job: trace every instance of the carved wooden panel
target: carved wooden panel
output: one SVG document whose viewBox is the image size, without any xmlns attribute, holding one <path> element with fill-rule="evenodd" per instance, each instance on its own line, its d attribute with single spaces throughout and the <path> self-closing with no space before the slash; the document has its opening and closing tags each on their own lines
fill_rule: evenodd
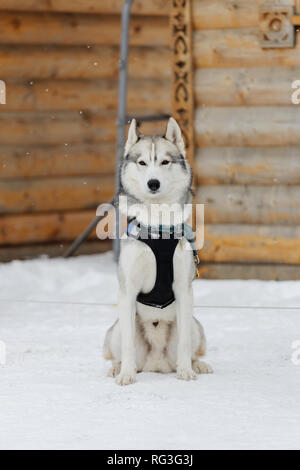
<svg viewBox="0 0 300 470">
<path fill-rule="evenodd" d="M 260 9 L 260 26 L 261 32 L 260 43 L 263 48 L 272 48 L 293 47 L 295 44 L 295 32 L 294 27 L 291 22 L 291 18 L 295 9 L 290 5 L 284 5 L 265 2 Z"/>
<path fill-rule="evenodd" d="M 188 159 L 192 164 L 194 153 L 194 108 L 193 83 L 192 37 L 191 8 L 191 0 L 171 0 L 172 4 L 171 15 L 171 34 L 172 72 L 172 114 L 179 124 L 183 133 L 186 145 Z"/>
</svg>

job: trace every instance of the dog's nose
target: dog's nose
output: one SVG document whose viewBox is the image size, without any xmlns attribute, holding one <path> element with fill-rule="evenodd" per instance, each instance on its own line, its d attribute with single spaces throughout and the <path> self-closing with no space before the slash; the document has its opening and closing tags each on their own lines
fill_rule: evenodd
<svg viewBox="0 0 300 470">
<path fill-rule="evenodd" d="M 152 179 L 150 180 L 149 180 L 147 184 L 148 184 L 149 189 L 153 192 L 155 192 L 159 189 L 160 185 L 160 181 L 156 179 Z"/>
</svg>

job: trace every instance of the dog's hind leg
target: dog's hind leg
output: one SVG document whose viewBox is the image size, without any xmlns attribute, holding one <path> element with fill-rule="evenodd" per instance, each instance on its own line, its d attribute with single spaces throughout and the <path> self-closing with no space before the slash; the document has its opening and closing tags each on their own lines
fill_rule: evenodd
<svg viewBox="0 0 300 470">
<path fill-rule="evenodd" d="M 112 351 L 112 336 L 115 329 L 117 325 L 118 321 L 117 319 L 114 324 L 109 328 L 105 336 L 104 345 L 104 358 L 107 360 L 114 360 L 114 355 Z"/>
<path fill-rule="evenodd" d="M 193 316 L 192 340 L 192 367 L 194 371 L 198 374 L 206 374 L 214 372 L 211 366 L 205 362 L 198 359 L 199 356 L 204 356 L 206 352 L 206 339 L 203 327 L 201 323 Z"/>
<path fill-rule="evenodd" d="M 203 361 L 197 359 L 192 361 L 192 367 L 195 373 L 196 372 L 198 374 L 208 374 L 213 373 L 213 370 L 211 366 L 207 363 Z"/>
<path fill-rule="evenodd" d="M 108 376 L 115 377 L 119 375 L 121 368 L 121 336 L 120 323 L 118 319 L 111 328 L 107 332 L 104 343 L 104 355 L 105 359 L 112 361 L 112 366 L 108 373 Z M 143 370 L 144 365 L 146 357 L 148 351 L 148 347 L 143 336 L 142 331 L 142 327 L 137 316 L 136 321 L 136 339 L 135 343 L 136 357 L 136 361 L 137 373 Z"/>
<path fill-rule="evenodd" d="M 121 362 L 117 359 L 120 354 L 119 354 L 117 342 L 116 343 L 118 332 L 118 319 L 109 329 L 106 334 L 104 344 L 104 358 L 112 361 L 112 366 L 109 370 L 107 375 L 110 377 L 115 377 L 119 374 L 121 366 Z"/>
<path fill-rule="evenodd" d="M 193 317 L 192 320 L 192 366 L 193 371 L 197 374 L 212 373 L 213 371 L 210 365 L 204 362 L 199 360 L 198 357 L 205 355 L 206 349 L 206 340 L 203 328 L 201 324 L 197 319 Z M 173 371 L 176 371 L 177 353 L 177 326 L 175 320 L 171 325 L 171 331 L 169 340 L 167 348 L 167 355 L 170 366 Z"/>
<path fill-rule="evenodd" d="M 119 361 L 112 361 L 112 366 L 109 370 L 107 374 L 109 377 L 113 377 L 113 378 L 120 374 L 121 366 L 121 362 Z"/>
<path fill-rule="evenodd" d="M 195 317 L 193 317 L 192 332 L 192 359 L 195 359 L 200 356 L 204 356 L 206 353 L 206 339 L 203 326 L 202 325 Z"/>
<path fill-rule="evenodd" d="M 146 340 L 144 334 L 144 329 L 141 321 L 139 315 L 137 315 L 136 318 L 136 335 L 135 342 L 136 358 L 136 362 L 137 372 L 142 372 L 144 369 L 144 367 L 147 355 L 149 351 L 149 345 Z"/>
</svg>

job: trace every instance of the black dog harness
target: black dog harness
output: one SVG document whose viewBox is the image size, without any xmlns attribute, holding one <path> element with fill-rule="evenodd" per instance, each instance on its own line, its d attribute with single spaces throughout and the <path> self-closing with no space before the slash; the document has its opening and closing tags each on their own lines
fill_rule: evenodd
<svg viewBox="0 0 300 470">
<path fill-rule="evenodd" d="M 175 250 L 180 239 L 185 238 L 189 241 L 192 246 L 196 265 L 200 262 L 195 247 L 195 240 L 191 227 L 186 224 L 182 224 L 178 226 L 165 227 L 161 226 L 156 230 L 151 227 L 146 227 L 134 220 L 128 225 L 127 234 L 129 237 L 143 242 L 151 249 L 155 257 L 157 269 L 156 274 L 156 280 L 153 289 L 148 293 L 144 293 L 140 292 L 136 300 L 145 305 L 162 309 L 168 306 L 174 302 L 175 298 L 172 286 L 174 278 L 173 265 L 173 259 Z M 199 274 L 197 268 L 195 273 Z"/>
</svg>

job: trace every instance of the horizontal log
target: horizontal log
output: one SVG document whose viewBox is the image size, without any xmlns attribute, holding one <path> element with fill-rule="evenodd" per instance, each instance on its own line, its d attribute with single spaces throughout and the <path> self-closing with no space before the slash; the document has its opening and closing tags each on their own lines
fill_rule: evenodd
<svg viewBox="0 0 300 470">
<path fill-rule="evenodd" d="M 300 280 L 300 273 L 299 266 L 280 265 L 272 264 L 245 264 L 223 263 L 201 263 L 200 268 L 200 274 L 202 279 L 239 279 L 246 280 L 251 279 L 280 281 L 295 280 Z"/>
<path fill-rule="evenodd" d="M 198 148 L 196 152 L 195 165 L 195 172 L 197 176 L 197 180 L 199 184 L 232 184 L 267 185 L 296 185 L 300 184 L 300 147 L 293 147 L 216 147 Z"/>
<path fill-rule="evenodd" d="M 240 28 L 242 29 L 198 31 L 194 32 L 193 41 L 193 47 L 194 63 L 196 68 L 205 68 L 209 67 L 216 68 L 236 67 L 283 66 L 300 66 L 300 40 L 299 31 L 296 35 L 296 47 L 292 48 L 274 49 L 262 49 L 259 43 L 259 28 Z"/>
<path fill-rule="evenodd" d="M 204 247 L 200 252 L 201 262 L 262 263 L 300 264 L 300 231 L 298 227 L 235 225 L 207 225 L 205 227 L 205 242 Z M 82 232 L 95 216 L 95 211 L 83 211 L 79 212 L 40 214 L 35 214 L 2 216 L 0 220 L 0 245 L 15 245 L 57 241 L 66 242 L 74 239 Z M 89 238 L 93 239 L 97 238 L 94 231 Z"/>
<path fill-rule="evenodd" d="M 197 190 L 197 202 L 205 205 L 205 219 L 206 223 L 218 223 L 222 224 L 231 223 L 263 224 L 294 225 L 300 223 L 300 186 L 253 186 L 231 185 L 220 185 L 218 186 L 200 186 Z"/>
<path fill-rule="evenodd" d="M 70 13 L 68 12 L 89 13 L 116 14 L 121 13 L 124 0 L 50 0 L 1 0 L 0 6 L 0 10 L 28 11 L 63 12 Z M 169 0 L 135 0 L 132 6 L 132 13 L 135 14 L 165 16 L 169 14 Z"/>
<path fill-rule="evenodd" d="M 193 0 L 192 4 L 193 12 L 193 25 L 194 29 L 215 29 L 238 28 L 254 26 L 257 26 L 259 21 L 259 7 L 261 0 L 198 0 Z"/>
<path fill-rule="evenodd" d="M 120 39 L 120 20 L 119 16 L 72 14 L 34 13 L 20 12 L 3 12 L 0 16 L 0 43 L 5 44 L 51 44 L 74 45 L 119 45 Z M 130 44 L 136 46 L 165 46 L 169 44 L 169 35 L 168 18 L 164 17 L 157 17 L 152 21 L 149 17 L 132 17 L 130 25 Z"/>
<path fill-rule="evenodd" d="M 200 146 L 247 146 L 251 147 L 256 146 L 290 146 L 299 144 L 300 126 L 300 106 L 292 106 L 286 107 L 278 107 L 274 106 L 264 107 L 204 107 L 196 109 L 195 118 L 196 144 Z"/>
<path fill-rule="evenodd" d="M 60 241 L 67 241 L 74 240 L 90 223 L 95 217 L 95 210 L 89 211 L 66 212 L 54 213 L 31 214 L 11 215 L 5 215 L 0 217 L 0 245 L 16 245 Z M 96 232 L 92 231 L 90 238 L 96 239 Z"/>
<path fill-rule="evenodd" d="M 51 179 L 40 179 L 24 180 L 0 181 L 0 214 L 35 212 L 76 210 L 96 208 L 99 204 L 110 200 L 114 193 L 114 178 L 109 176 L 95 177 L 86 176 L 82 177 L 75 177 Z"/>
<path fill-rule="evenodd" d="M 114 141 L 116 135 L 115 122 L 114 116 L 106 116 L 88 113 L 79 114 L 79 112 L 71 112 L 47 113 L 40 112 L 30 113 L 14 113 L 4 112 L 0 113 L 0 141 L 2 145 L 48 145 L 66 144 L 66 146 L 74 143 L 91 142 Z"/>
<path fill-rule="evenodd" d="M 80 46 L 66 47 L 46 46 L 48 47 L 13 45 L 15 46 L 0 45 L 1 76 L 3 80 L 19 78 L 30 81 L 37 79 L 83 79 L 114 78 L 118 77 L 119 46 Z M 130 47 L 128 74 L 130 78 L 169 78 L 171 73 L 170 62 L 170 51 L 168 47 Z"/>
<path fill-rule="evenodd" d="M 64 145 L 69 149 L 71 144 L 84 143 L 90 143 L 115 142 L 116 136 L 116 115 L 111 113 L 107 114 L 99 114 L 87 112 L 80 113 L 73 111 L 66 111 L 62 112 L 51 112 L 51 114 L 46 112 L 22 113 L 4 112 L 0 113 L 0 139 L 1 145 L 25 146 Z M 165 123 L 146 123 L 142 125 L 141 129 L 145 134 L 150 133 L 156 134 L 161 133 L 165 126 Z M 137 115 L 134 111 L 132 115 Z"/>
<path fill-rule="evenodd" d="M 255 26 L 259 25 L 259 10 L 263 0 L 193 0 L 192 4 L 193 10 L 193 23 L 194 29 L 224 29 L 239 28 Z M 280 0 L 279 5 L 295 5 L 295 0 Z"/>
<path fill-rule="evenodd" d="M 291 83 L 300 77 L 300 66 L 296 67 L 253 67 L 233 69 L 219 69 L 217 70 L 209 68 L 205 69 L 198 69 L 195 74 L 195 96 L 197 105 L 220 106 L 262 106 L 291 105 L 291 100 L 292 92 Z"/>
<path fill-rule="evenodd" d="M 290 264 L 300 264 L 300 229 L 296 227 L 240 225 L 205 225 L 205 240 L 204 247 L 200 252 L 201 262 L 277 263 Z M 65 242 L 75 239 L 88 225 L 95 216 L 95 211 L 80 211 L 78 212 L 65 212 L 59 213 L 14 215 L 2 216 L 0 220 L 0 245 L 14 245 L 51 242 L 58 241 Z M 96 239 L 95 231 L 90 235 L 90 239 Z"/>
<path fill-rule="evenodd" d="M 0 247 L 0 262 L 8 262 L 16 259 L 25 260 L 43 256 L 52 257 L 62 257 L 67 247 L 67 244 L 61 243 L 52 243 L 50 244 L 40 244 L 17 246 L 10 246 Z M 99 240 L 95 241 L 88 241 L 82 244 L 75 253 L 76 256 L 81 255 L 87 255 L 105 252 L 112 249 L 112 245 L 111 241 L 102 241 Z"/>
<path fill-rule="evenodd" d="M 50 110 L 90 110 L 94 111 L 103 110 L 116 110 L 118 105 L 118 85 L 117 80 L 103 79 L 90 81 L 82 80 L 50 80 L 36 81 L 25 84 L 16 84 L 6 83 L 6 111 L 30 111 L 39 110 L 43 111 Z M 133 80 L 129 82 L 128 91 L 128 105 L 129 109 L 134 109 L 141 112 L 145 109 L 150 109 L 154 112 L 161 113 L 168 112 L 171 106 L 170 101 L 170 97 L 169 84 L 167 80 Z"/>
<path fill-rule="evenodd" d="M 275 226 L 255 225 L 213 225 L 205 224 L 205 238 L 204 247 L 200 252 L 200 260 L 206 262 L 212 262 L 265 263 L 300 264 L 300 227 Z"/>
<path fill-rule="evenodd" d="M 97 144 L 81 144 L 66 146 L 62 145 L 53 147 L 0 147 L 0 180 L 12 178 L 12 179 L 33 178 L 39 177 L 72 176 L 113 174 L 115 170 L 115 162 L 116 148 L 114 144 L 106 143 L 101 143 Z"/>
</svg>

